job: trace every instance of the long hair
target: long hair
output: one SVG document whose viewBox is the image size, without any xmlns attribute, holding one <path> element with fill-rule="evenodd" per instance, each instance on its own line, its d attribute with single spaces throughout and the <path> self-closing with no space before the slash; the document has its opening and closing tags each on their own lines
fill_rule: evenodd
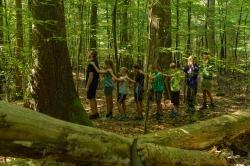
<svg viewBox="0 0 250 166">
<path fill-rule="evenodd" d="M 99 68 L 98 57 L 97 56 L 97 52 L 94 50 L 92 50 L 90 54 L 93 56 L 93 61 L 94 61 L 96 66 Z"/>
<path fill-rule="evenodd" d="M 107 59 L 105 61 L 106 66 L 107 65 L 109 65 L 113 72 L 115 71 L 114 65 L 112 61 L 113 60 Z"/>
</svg>

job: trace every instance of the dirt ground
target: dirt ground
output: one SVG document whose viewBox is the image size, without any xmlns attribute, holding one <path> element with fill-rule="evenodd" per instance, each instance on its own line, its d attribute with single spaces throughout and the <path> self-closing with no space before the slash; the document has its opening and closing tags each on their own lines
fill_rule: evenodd
<svg viewBox="0 0 250 166">
<path fill-rule="evenodd" d="M 169 100 L 162 101 L 164 116 L 164 121 L 159 122 L 152 116 L 156 111 L 156 104 L 152 101 L 150 102 L 149 106 L 149 116 L 147 125 L 149 133 L 155 132 L 161 130 L 168 129 L 208 119 L 231 113 L 236 111 L 240 111 L 249 110 L 250 104 L 250 99 L 248 99 L 244 96 L 217 96 L 214 92 L 214 102 L 216 106 L 215 108 L 209 108 L 205 110 L 200 110 L 202 103 L 202 94 L 198 92 L 197 97 L 196 112 L 192 115 L 194 120 L 190 123 L 190 116 L 185 112 L 186 106 L 183 99 L 183 95 L 181 95 L 181 100 L 180 109 L 177 118 L 172 119 L 170 115 L 171 109 L 171 105 Z M 105 118 L 106 113 L 106 109 L 105 98 L 102 90 L 98 90 L 97 95 L 98 111 L 101 116 L 98 120 L 93 120 L 95 127 L 102 129 L 106 131 L 114 132 L 121 135 L 126 136 L 135 136 L 139 135 L 144 134 L 144 121 L 136 121 L 131 118 L 136 115 L 136 108 L 132 92 L 128 96 L 126 103 L 127 107 L 126 113 L 129 118 L 125 121 L 119 121 L 114 119 L 110 120 Z M 220 150 L 226 153 L 232 165 L 243 166 L 250 166 L 250 152 L 248 148 L 248 154 L 241 153 L 239 150 L 231 149 L 231 147 L 220 147 Z M 84 94 L 85 94 L 84 89 L 80 95 L 80 97 L 85 109 L 90 114 L 90 109 L 89 104 Z M 115 117 L 119 113 L 116 105 L 116 95 L 114 95 L 114 106 L 113 113 Z M 146 105 L 144 100 L 144 110 L 146 110 L 145 105 Z M 209 152 L 212 149 L 208 149 Z"/>
</svg>

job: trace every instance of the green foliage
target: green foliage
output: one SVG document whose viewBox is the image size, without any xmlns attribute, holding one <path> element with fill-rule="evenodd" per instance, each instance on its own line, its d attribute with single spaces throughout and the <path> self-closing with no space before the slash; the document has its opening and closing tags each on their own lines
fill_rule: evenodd
<svg viewBox="0 0 250 166">
<path fill-rule="evenodd" d="M 249 40 L 250 30 L 249 26 L 250 20 L 249 14 L 250 8 L 250 1 L 244 0 L 217 0 L 215 6 L 215 14 L 211 19 L 214 23 L 215 29 L 216 59 L 219 61 L 216 63 L 218 68 L 222 68 L 228 71 L 233 71 L 249 75 L 249 71 L 250 66 L 249 61 Z M 191 39 L 191 53 L 199 58 L 203 50 L 207 50 L 207 39 L 208 27 L 206 27 L 208 12 L 207 1 L 193 0 L 189 0 L 179 1 L 179 5 L 176 0 L 171 1 L 171 22 L 172 26 L 165 30 L 172 32 L 172 48 L 159 48 L 159 52 L 167 52 L 171 51 L 173 56 L 176 56 L 181 65 L 185 65 L 185 52 L 187 52 L 187 41 L 189 34 Z M 14 79 L 16 66 L 20 70 L 24 79 L 25 90 L 31 78 L 31 71 L 33 66 L 34 60 L 32 56 L 30 29 L 31 21 L 38 23 L 42 26 L 56 25 L 53 20 L 33 20 L 30 13 L 27 0 L 23 0 L 23 31 L 24 43 L 21 60 L 17 60 L 15 56 L 16 28 L 15 29 L 16 18 L 15 11 L 16 13 L 15 5 L 12 1 L 8 0 L 3 5 L 3 26 L 0 25 L 3 29 L 5 42 L 0 53 L 0 68 L 3 72 L 6 78 L 8 86 L 8 92 L 15 91 L 15 84 Z M 118 0 L 117 20 L 118 52 L 121 63 L 127 63 L 123 60 L 128 57 L 132 59 L 130 62 L 138 62 L 143 63 L 145 58 L 148 54 L 149 45 L 148 28 L 148 20 L 150 7 L 154 2 L 146 0 L 139 0 L 129 1 L 128 5 L 123 4 L 125 0 Z M 64 1 L 65 5 L 65 14 L 67 29 L 67 42 L 73 69 L 79 68 L 81 72 L 87 63 L 87 53 L 89 48 L 90 28 L 90 19 L 91 4 L 92 0 L 78 1 L 80 0 L 72 0 L 68 1 Z M 104 59 L 109 58 L 114 59 L 114 55 L 112 29 L 112 15 L 114 4 L 114 0 L 98 0 L 98 18 L 97 39 L 99 60 L 102 65 Z M 189 32 L 188 28 L 188 22 L 187 15 L 189 6 L 191 9 L 191 28 Z M 124 32 L 128 32 L 128 41 L 125 45 L 121 37 Z M 127 26 L 124 25 L 124 11 L 127 11 L 128 15 Z M 225 42 L 221 43 L 223 35 L 226 35 Z M 52 40 L 63 40 L 65 39 L 56 37 Z M 236 47 L 236 43 L 236 34 L 238 34 L 238 43 Z M 240 21 L 240 13 L 242 7 L 242 17 Z M 180 24 L 177 29 L 177 18 Z M 179 19 L 177 16 L 177 8 L 179 11 Z M 223 47 L 225 55 L 221 54 Z M 80 46 L 80 37 L 83 39 Z M 169 9 L 166 5 L 161 7 Z M 179 45 L 175 45 L 178 41 Z M 177 34 L 180 37 L 176 38 Z"/>
</svg>

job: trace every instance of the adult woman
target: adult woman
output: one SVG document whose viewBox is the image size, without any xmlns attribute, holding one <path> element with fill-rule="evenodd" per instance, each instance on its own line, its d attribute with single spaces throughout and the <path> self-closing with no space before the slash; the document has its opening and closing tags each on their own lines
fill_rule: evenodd
<svg viewBox="0 0 250 166">
<path fill-rule="evenodd" d="M 96 95 L 96 91 L 98 86 L 99 79 L 99 75 L 97 71 L 96 71 L 94 67 L 91 63 L 92 62 L 94 62 L 97 67 L 99 68 L 98 62 L 97 59 L 97 52 L 95 51 L 91 51 L 89 55 L 89 62 L 90 62 L 87 67 L 86 79 L 87 83 L 86 82 L 87 99 L 89 100 L 90 106 L 92 113 L 89 117 L 91 119 L 95 119 L 99 118 L 99 115 L 97 109 Z"/>
</svg>

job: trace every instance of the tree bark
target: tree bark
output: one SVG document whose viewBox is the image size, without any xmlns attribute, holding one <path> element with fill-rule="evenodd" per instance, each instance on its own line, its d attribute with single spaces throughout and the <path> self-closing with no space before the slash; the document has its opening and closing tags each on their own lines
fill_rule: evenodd
<svg viewBox="0 0 250 166">
<path fill-rule="evenodd" d="M 79 165 L 134 165 L 138 166 L 143 165 L 195 165 L 214 165 L 222 166 L 227 164 L 225 159 L 206 152 L 203 152 L 191 150 L 185 150 L 174 148 L 161 146 L 154 144 L 141 141 L 140 138 L 136 139 L 124 137 L 97 129 L 70 123 L 53 118 L 37 112 L 3 102 L 0 102 L 0 154 L 9 156 L 35 158 L 33 159 L 44 158 L 65 162 L 71 162 L 76 163 Z M 250 116 L 248 112 L 248 119 L 244 115 L 243 119 L 248 120 L 248 124 Z M 177 135 L 173 135 L 173 141 Z M 157 138 L 156 142 L 162 140 Z"/>
<path fill-rule="evenodd" d="M 40 1 L 32 0 L 31 2 L 33 19 L 37 21 L 34 22 L 33 35 L 33 55 L 35 58 L 35 69 L 33 85 L 34 93 L 37 109 L 41 112 L 63 120 L 87 125 L 91 125 L 87 115 L 82 106 L 74 86 L 71 66 L 69 56 L 66 38 L 66 33 L 63 0 L 47 1 L 46 0 Z"/>
<path fill-rule="evenodd" d="M 16 42 L 15 53 L 18 64 L 17 62 L 16 66 L 16 70 L 15 68 L 16 73 L 15 73 L 16 93 L 18 98 L 21 97 L 23 92 L 22 85 L 23 80 L 22 75 L 20 70 L 19 65 L 23 63 L 22 60 L 23 41 L 23 29 L 22 12 L 22 0 L 15 0 L 16 8 Z"/>
<path fill-rule="evenodd" d="M 4 23 L 3 25 L 4 22 L 4 18 L 3 7 L 3 2 L 4 1 L 0 0 L 0 46 L 3 46 L 4 42 L 4 38 L 3 27 Z M 1 53 L 1 49 L 0 51 Z"/>
<path fill-rule="evenodd" d="M 191 29 L 192 15 L 192 2 L 188 2 L 188 10 L 187 8 L 188 12 L 188 29 L 187 44 L 187 53 L 190 54 L 191 54 L 192 50 L 191 43 Z"/>
<path fill-rule="evenodd" d="M 152 6 L 151 13 L 152 22 L 151 31 L 152 35 L 150 36 L 154 39 L 155 38 L 160 41 L 159 42 L 155 44 L 153 44 L 157 46 L 153 49 L 157 49 L 155 51 L 157 54 L 157 58 L 156 58 L 154 63 L 155 63 L 159 64 L 162 69 L 168 68 L 172 60 L 171 45 L 172 47 L 171 28 L 171 5 L 170 0 L 161 0 L 158 2 L 154 2 L 156 3 Z M 154 37 L 152 36 L 155 35 Z"/>
<path fill-rule="evenodd" d="M 214 55 L 215 55 L 215 0 L 209 0 L 207 1 L 208 5 L 208 16 L 207 20 L 208 26 L 207 25 L 208 35 L 208 48 L 211 54 Z"/>
<path fill-rule="evenodd" d="M 114 53 L 116 68 L 116 73 L 118 72 L 120 67 L 119 66 L 118 48 L 117 45 L 117 5 L 118 1 L 116 0 L 115 0 L 113 9 L 112 14 L 112 25 L 113 41 L 114 49 Z"/>
<path fill-rule="evenodd" d="M 122 21 L 121 19 L 122 24 L 121 29 L 121 47 L 123 48 L 127 48 L 128 43 L 129 39 L 128 30 L 128 22 L 129 24 L 128 15 L 128 8 L 130 1 L 131 0 L 123 0 L 122 16 Z"/>
<path fill-rule="evenodd" d="M 96 50 L 97 48 L 97 35 L 96 37 L 97 33 L 97 0 L 92 0 L 91 9 L 91 20 L 90 25 L 91 23 L 90 28 L 90 49 Z"/>
<path fill-rule="evenodd" d="M 4 36 L 3 29 L 4 23 L 3 25 L 4 21 L 3 8 L 3 4 L 2 0 L 0 0 L 0 54 L 2 57 L 2 48 L 4 44 Z M 0 94 L 3 93 L 3 85 L 4 79 L 2 62 L 0 62 Z M 1 96 L 0 99 L 1 101 Z"/>
<path fill-rule="evenodd" d="M 240 25 L 241 26 L 243 11 L 243 6 L 241 6 L 240 10 L 240 14 L 239 16 L 237 28 L 236 33 L 235 40 L 234 55 L 234 59 L 235 57 L 234 62 L 235 66 L 237 65 L 238 59 L 238 54 L 237 56 L 238 49 L 238 45 L 240 38 L 240 33 L 241 29 Z"/>
<path fill-rule="evenodd" d="M 211 119 L 206 121 L 202 121 L 197 123 L 163 131 L 155 133 L 140 136 L 138 139 L 143 143 L 152 143 L 164 146 L 177 147 L 175 148 L 202 150 L 209 148 L 217 144 L 221 144 L 222 143 L 238 136 L 243 133 L 250 132 L 250 112 L 239 111 L 229 115 L 225 115 L 220 117 Z"/>
</svg>

